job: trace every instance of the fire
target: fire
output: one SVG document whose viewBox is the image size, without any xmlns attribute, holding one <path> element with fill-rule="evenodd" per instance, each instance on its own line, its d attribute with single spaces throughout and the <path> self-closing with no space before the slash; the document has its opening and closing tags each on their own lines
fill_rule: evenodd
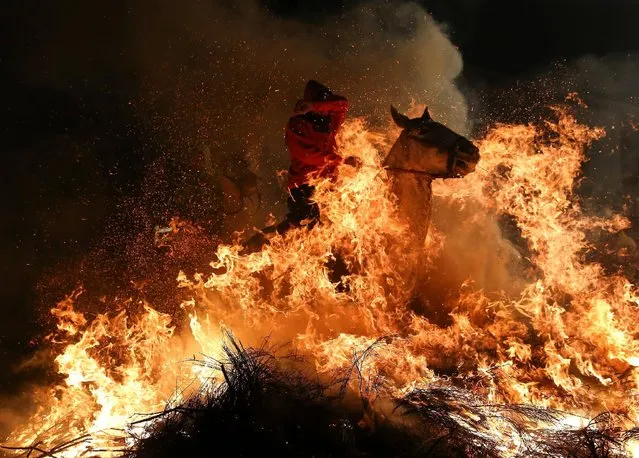
<svg viewBox="0 0 639 458">
<path fill-rule="evenodd" d="M 478 142 L 483 158 L 476 172 L 463 179 L 434 183 L 435 206 L 456 215 L 454 225 L 468 225 L 490 235 L 500 215 L 512 218 L 529 254 L 517 257 L 518 252 L 494 253 L 493 259 L 513 280 L 491 290 L 483 272 L 471 272 L 438 302 L 428 294 L 446 279 L 438 276 L 439 265 L 456 242 L 436 221 L 424 246 L 410 246 L 407 230 L 396 217 L 396 207 L 381 160 L 390 145 L 391 135 L 370 130 L 362 119 L 349 121 L 340 137 L 340 148 L 367 164 L 357 171 L 344 166 L 336 182 L 318 181 L 316 197 L 322 212 L 322 224 L 312 230 L 301 229 L 275 239 L 260 252 L 241 256 L 239 245 L 220 245 L 211 266 L 214 274 L 180 275 L 178 284 L 192 292 L 192 300 L 183 303 L 181 317 L 159 313 L 147 304 L 121 303 L 119 311 L 100 315 L 91 321 L 74 309 L 72 295 L 51 311 L 59 325 L 52 341 L 61 349 L 55 360 L 62 382 L 40 394 L 41 408 L 9 437 L 12 444 L 34 444 L 45 449 L 85 433 L 90 440 L 68 446 L 58 456 L 74 456 L 86 449 L 114 450 L 125 445 L 134 415 L 156 411 L 188 394 L 195 381 L 216 384 L 219 376 L 214 369 L 183 362 L 198 353 L 214 357 L 222 346 L 224 329 L 231 329 L 244 344 L 257 344 L 266 334 L 304 354 L 321 376 L 359 366 L 361 382 L 352 388 L 366 395 L 382 394 L 397 398 L 418 387 L 445 386 L 458 389 L 461 397 L 488 405 L 529 404 L 564 410 L 569 413 L 556 428 L 579 429 L 601 412 L 614 412 L 614 427 L 629 428 L 639 419 L 639 405 L 633 394 L 639 389 L 639 337 L 635 323 L 639 320 L 639 291 L 624 276 L 607 274 L 601 265 L 587 260 L 590 230 L 618 231 L 629 226 L 623 218 L 604 219 L 585 215 L 575 194 L 586 146 L 605 134 L 602 129 L 583 126 L 561 108 L 554 111 L 555 120 L 538 125 L 497 125 Z M 503 415 L 497 415 L 480 434 L 504 439 L 503 456 L 512 456 L 523 439 Z M 329 265 L 341 259 L 348 269 L 341 288 L 336 288 Z M 456 421 L 470 428 L 477 428 L 472 412 L 460 405 Z M 510 257 L 519 269 L 511 269 L 500 256 Z M 626 449 L 636 455 L 637 443 L 627 442 Z"/>
</svg>

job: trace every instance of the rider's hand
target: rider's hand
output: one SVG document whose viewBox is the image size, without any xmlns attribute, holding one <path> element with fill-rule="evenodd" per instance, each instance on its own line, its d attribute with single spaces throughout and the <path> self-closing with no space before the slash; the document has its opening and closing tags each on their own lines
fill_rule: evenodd
<svg viewBox="0 0 639 458">
<path fill-rule="evenodd" d="M 348 165 L 355 168 L 359 168 L 362 164 L 362 162 L 360 158 L 355 156 L 349 156 L 344 160 L 344 164 Z"/>
</svg>

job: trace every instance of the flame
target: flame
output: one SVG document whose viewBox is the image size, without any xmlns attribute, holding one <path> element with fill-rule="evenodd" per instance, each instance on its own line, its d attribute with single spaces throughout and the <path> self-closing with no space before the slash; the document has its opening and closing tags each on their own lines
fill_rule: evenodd
<svg viewBox="0 0 639 458">
<path fill-rule="evenodd" d="M 54 343 L 61 349 L 55 361 L 63 381 L 40 395 L 41 408 L 9 437 L 12 444 L 41 443 L 44 448 L 86 433 L 92 440 L 66 448 L 59 456 L 74 456 L 88 448 L 115 449 L 125 441 L 135 414 L 155 411 L 184 397 L 194 380 L 215 384 L 215 370 L 182 363 L 196 352 L 211 356 L 220 351 L 224 329 L 231 329 L 244 343 L 255 344 L 268 334 L 274 341 L 288 341 L 324 375 L 350 368 L 356 360 L 365 383 L 351 387 L 366 395 L 382 392 L 397 398 L 417 387 L 455 384 L 453 378 L 440 375 L 453 370 L 468 380 L 482 379 L 480 383 L 457 387 L 488 404 L 533 404 L 560 409 L 569 413 L 557 428 L 578 429 L 601 412 L 616 412 L 617 428 L 631 428 L 639 418 L 638 403 L 634 395 L 639 387 L 639 339 L 635 324 L 639 319 L 639 291 L 624 276 L 607 274 L 601 265 L 587 260 L 590 230 L 620 231 L 630 224 L 620 216 L 607 219 L 585 215 L 575 194 L 586 146 L 604 135 L 603 129 L 582 126 L 565 110 L 556 108 L 554 120 L 535 125 L 497 125 L 478 142 L 483 158 L 476 172 L 463 179 L 433 183 L 434 205 L 456 214 L 455 225 L 482 229 L 487 237 L 499 216 L 512 217 L 528 252 L 526 256 L 507 255 L 529 268 L 509 274 L 517 280 L 490 290 L 482 271 L 471 271 L 440 302 L 430 301 L 429 292 L 445 280 L 436 275 L 446 251 L 457 243 L 442 227 L 433 227 L 424 246 L 410 246 L 407 228 L 397 219 L 395 198 L 390 194 L 387 172 L 380 165 L 395 132 L 373 132 L 362 119 L 349 121 L 340 136 L 340 147 L 345 154 L 358 156 L 366 166 L 356 170 L 343 165 L 336 182 L 318 181 L 316 195 L 323 222 L 312 230 L 300 229 L 275 239 L 260 252 L 241 256 L 239 245 L 220 245 L 211 266 L 215 274 L 178 277 L 179 285 L 193 294 L 175 318 L 158 312 L 147 304 L 124 303 L 119 311 L 101 315 L 90 321 L 74 309 L 72 295 L 51 311 L 58 323 Z M 523 438 L 497 414 L 480 434 L 503 438 L 502 456 L 512 456 Z M 342 287 L 336 289 L 329 265 L 338 258 L 349 268 Z M 457 422 L 473 427 L 473 413 L 460 407 Z M 636 442 L 627 442 L 626 450 L 638 457 Z M 421 298 L 421 310 L 411 306 L 415 297 Z M 504 264 L 496 252 L 493 263 Z M 470 253 L 459 252 L 461 259 L 469 259 Z"/>
</svg>

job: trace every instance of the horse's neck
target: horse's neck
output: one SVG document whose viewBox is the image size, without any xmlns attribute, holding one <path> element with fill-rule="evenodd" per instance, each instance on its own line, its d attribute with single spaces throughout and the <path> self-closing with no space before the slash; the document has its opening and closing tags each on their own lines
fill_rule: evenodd
<svg viewBox="0 0 639 458">
<path fill-rule="evenodd" d="M 432 188 L 432 178 L 426 175 L 410 173 L 400 173 L 390 171 L 391 189 L 397 198 L 398 212 L 401 219 L 408 225 L 410 232 L 416 243 L 424 243 L 430 221 Z M 392 167 L 407 168 L 403 160 L 408 158 L 403 136 L 400 137 L 391 149 L 384 163 L 385 166 Z"/>
<path fill-rule="evenodd" d="M 403 170 L 391 171 L 391 180 L 403 189 L 404 193 L 412 191 L 421 191 L 430 203 L 430 199 L 432 192 L 432 177 L 423 173 L 411 173 L 412 165 L 411 165 L 406 137 L 402 134 L 397 140 L 391 148 L 384 161 L 383 166 L 392 168 L 395 167 Z M 405 195 L 410 198 L 410 193 Z M 414 193 L 412 197 L 418 197 Z"/>
</svg>

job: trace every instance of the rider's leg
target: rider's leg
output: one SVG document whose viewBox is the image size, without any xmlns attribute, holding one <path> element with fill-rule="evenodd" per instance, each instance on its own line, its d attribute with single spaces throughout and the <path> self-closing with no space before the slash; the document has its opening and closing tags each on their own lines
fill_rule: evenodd
<svg viewBox="0 0 639 458">
<path fill-rule="evenodd" d="M 314 187 L 304 184 L 290 190 L 290 194 L 287 201 L 288 212 L 284 220 L 278 224 L 263 229 L 252 236 L 244 244 L 244 248 L 243 252 L 248 253 L 259 251 L 264 245 L 268 243 L 268 236 L 274 233 L 284 236 L 290 230 L 304 225 L 309 228 L 313 227 L 316 221 L 319 220 L 319 209 L 316 203 L 311 201 L 314 190 Z"/>
<path fill-rule="evenodd" d="M 313 186 L 306 184 L 301 185 L 290 189 L 290 194 L 287 203 L 289 211 L 284 221 L 278 225 L 278 233 L 282 234 L 294 227 L 307 226 L 310 230 L 319 220 L 319 208 L 316 202 L 312 200 L 315 189 Z"/>
<path fill-rule="evenodd" d="M 268 227 L 255 234 L 244 243 L 244 252 L 247 253 L 258 251 L 268 242 L 268 235 L 273 234 L 275 232 L 280 235 L 285 235 L 289 230 L 303 226 L 312 229 L 319 221 L 319 208 L 316 202 L 312 200 L 314 191 L 314 187 L 307 184 L 303 184 L 294 188 L 290 189 L 290 194 L 287 201 L 288 208 L 288 212 L 285 219 L 280 223 L 276 225 Z"/>
</svg>

